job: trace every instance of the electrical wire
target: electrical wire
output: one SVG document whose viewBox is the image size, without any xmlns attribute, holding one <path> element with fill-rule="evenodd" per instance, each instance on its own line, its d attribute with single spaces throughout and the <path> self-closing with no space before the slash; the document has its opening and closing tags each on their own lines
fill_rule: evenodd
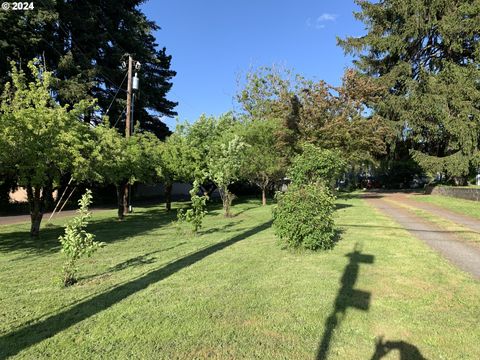
<svg viewBox="0 0 480 360">
<path fill-rule="evenodd" d="M 120 90 L 124 82 L 128 75 L 128 73 L 127 71 L 120 85 L 120 88 L 119 88 L 114 96 L 114 97 L 111 102 L 107 109 L 105 114 L 108 115 L 110 109 Z"/>
<path fill-rule="evenodd" d="M 127 107 L 126 105 L 124 108 L 117 119 L 114 125 L 113 124 L 114 129 L 118 123 L 118 122 L 125 111 Z"/>
</svg>

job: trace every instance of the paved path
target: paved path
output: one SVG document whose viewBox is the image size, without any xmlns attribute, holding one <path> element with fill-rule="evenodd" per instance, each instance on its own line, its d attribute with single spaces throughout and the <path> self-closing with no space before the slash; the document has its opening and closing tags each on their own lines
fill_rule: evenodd
<svg viewBox="0 0 480 360">
<path fill-rule="evenodd" d="M 8 225 L 21 223 L 30 222 L 31 220 L 30 215 L 16 215 L 12 216 L 0 216 L 0 225 Z M 72 216 L 76 214 L 76 210 L 65 210 L 60 213 L 57 213 L 53 216 L 52 220 L 65 217 Z M 42 224 L 45 224 L 50 217 L 51 213 L 45 213 L 42 220 Z M 97 211 L 104 210 L 109 210 L 104 208 L 102 209 L 92 209 L 91 212 L 93 213 Z"/>
<path fill-rule="evenodd" d="M 367 202 L 395 220 L 400 225 L 415 236 L 423 241 L 451 262 L 461 269 L 469 273 L 475 278 L 480 279 L 480 248 L 477 247 L 461 240 L 452 232 L 446 231 L 426 220 L 417 216 L 413 213 L 400 206 L 390 201 L 385 200 L 391 198 L 392 194 L 376 193 L 370 193 L 363 195 Z"/>
</svg>

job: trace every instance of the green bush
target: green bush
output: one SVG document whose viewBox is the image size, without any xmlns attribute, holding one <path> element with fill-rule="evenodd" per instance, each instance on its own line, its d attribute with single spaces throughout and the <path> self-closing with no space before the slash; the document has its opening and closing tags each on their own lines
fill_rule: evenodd
<svg viewBox="0 0 480 360">
<path fill-rule="evenodd" d="M 198 196 L 200 186 L 199 182 L 195 179 L 192 189 L 190 190 L 191 200 L 191 208 L 187 210 L 182 209 L 178 210 L 177 217 L 178 222 L 181 223 L 186 222 L 190 224 L 194 233 L 197 233 L 202 226 L 203 219 L 207 212 L 206 207 L 206 201 L 208 200 L 208 196 Z"/>
<path fill-rule="evenodd" d="M 92 200 L 92 194 L 88 188 L 86 192 L 78 202 L 79 204 L 78 215 L 67 223 L 64 235 L 60 236 L 59 240 L 62 246 L 61 252 L 65 254 L 66 258 L 63 269 L 63 282 L 66 287 L 76 283 L 76 277 L 77 269 L 76 264 L 79 259 L 84 256 L 90 257 L 99 247 L 104 246 L 104 243 L 94 241 L 95 235 L 89 233 L 85 230 L 91 216 L 88 208 Z"/>
<path fill-rule="evenodd" d="M 278 203 L 273 212 L 273 224 L 275 233 L 279 238 L 281 243 L 290 248 L 302 248 L 311 250 L 324 249 L 329 249 L 333 247 L 334 243 L 335 230 L 333 218 L 333 214 L 335 207 L 335 198 L 330 191 L 325 185 L 312 183 L 304 185 L 291 185 L 285 193 L 277 193 L 276 199 Z"/>
</svg>

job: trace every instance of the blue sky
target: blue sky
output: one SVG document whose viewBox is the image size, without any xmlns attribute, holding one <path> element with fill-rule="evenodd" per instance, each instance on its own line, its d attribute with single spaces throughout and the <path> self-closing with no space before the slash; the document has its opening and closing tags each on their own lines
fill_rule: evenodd
<svg viewBox="0 0 480 360">
<path fill-rule="evenodd" d="M 322 79 L 333 85 L 338 85 L 345 68 L 351 65 L 351 58 L 344 55 L 342 49 L 336 45 L 336 36 L 358 36 L 364 33 L 364 25 L 353 18 L 352 12 L 358 9 L 352 0 L 323 1 L 303 0 L 291 1 L 275 0 L 195 0 L 156 1 L 150 0 L 141 6 L 148 18 L 155 21 L 162 29 L 155 33 L 158 44 L 167 48 L 168 54 L 172 55 L 172 69 L 178 72 L 173 79 L 173 87 L 167 98 L 179 103 L 176 109 L 180 120 L 195 121 L 202 113 L 217 115 L 232 109 L 235 95 L 238 89 L 237 78 L 253 67 L 277 64 L 290 68 L 309 78 Z M 175 126 L 176 120 L 166 118 L 165 122 L 172 130 Z"/>
</svg>

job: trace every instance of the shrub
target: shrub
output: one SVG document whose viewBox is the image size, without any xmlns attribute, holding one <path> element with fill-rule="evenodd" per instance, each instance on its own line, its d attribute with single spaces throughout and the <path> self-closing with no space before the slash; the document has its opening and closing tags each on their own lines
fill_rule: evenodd
<svg viewBox="0 0 480 360">
<path fill-rule="evenodd" d="M 198 196 L 199 189 L 200 187 L 199 183 L 196 179 L 190 192 L 191 198 L 191 203 L 192 207 L 187 210 L 180 209 L 177 214 L 177 218 L 179 222 L 187 222 L 191 224 L 193 232 L 196 233 L 200 229 L 202 225 L 203 219 L 207 212 L 206 209 L 206 201 L 208 200 L 208 196 Z"/>
<path fill-rule="evenodd" d="M 78 202 L 79 206 L 78 212 L 80 214 L 68 222 L 65 228 L 65 234 L 59 237 L 60 242 L 62 246 L 62 253 L 64 253 L 67 259 L 65 262 L 63 269 L 63 282 L 65 286 L 73 285 L 76 281 L 76 274 L 77 270 L 76 266 L 77 260 L 84 256 L 90 257 L 99 247 L 103 246 L 103 243 L 95 242 L 94 240 L 95 236 L 85 230 L 91 215 L 88 208 L 92 200 L 92 193 L 88 188 L 85 193 Z"/>
<path fill-rule="evenodd" d="M 334 243 L 335 230 L 333 218 L 333 214 L 335 207 L 335 198 L 327 187 L 322 184 L 312 184 L 300 185 L 292 184 L 285 193 L 277 193 L 276 196 L 278 203 L 273 212 L 273 224 L 275 233 L 286 247 L 291 248 L 302 248 L 311 250 L 324 249 L 329 249 L 333 247 Z"/>
</svg>

